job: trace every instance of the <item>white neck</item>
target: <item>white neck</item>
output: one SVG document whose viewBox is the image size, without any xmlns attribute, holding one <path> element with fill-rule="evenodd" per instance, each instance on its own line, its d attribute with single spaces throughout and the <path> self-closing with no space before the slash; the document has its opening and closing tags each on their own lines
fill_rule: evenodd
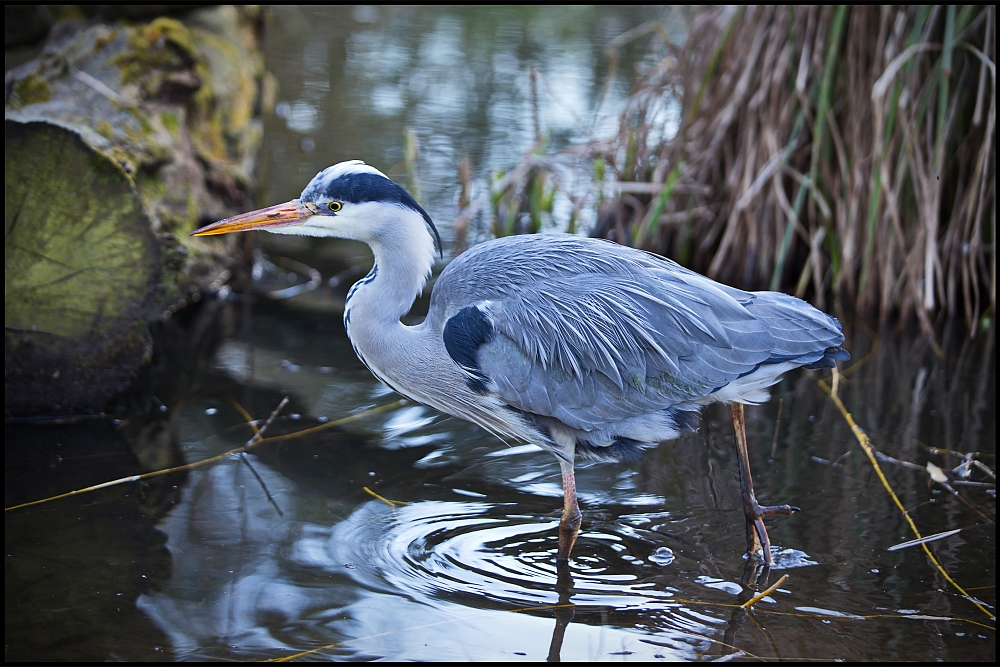
<svg viewBox="0 0 1000 667">
<path fill-rule="evenodd" d="M 358 356 L 378 378 L 406 396 L 406 377 L 394 377 L 396 370 L 408 367 L 407 358 L 412 362 L 413 355 L 421 356 L 419 337 L 412 336 L 412 328 L 403 325 L 399 318 L 407 313 L 425 285 L 433 264 L 434 243 L 420 214 L 400 208 L 390 220 L 382 220 L 370 227 L 372 233 L 363 238 L 373 250 L 375 261 L 372 271 L 351 288 L 345 307 L 345 328 Z"/>
<path fill-rule="evenodd" d="M 395 323 L 410 310 L 415 299 L 421 292 L 430 274 L 434 259 L 434 243 L 421 216 L 417 213 L 400 208 L 393 220 L 372 226 L 374 234 L 364 239 L 372 249 L 375 261 L 372 271 L 351 288 L 345 312 L 352 312 L 352 317 L 362 316 L 367 320 L 384 325 Z"/>
<path fill-rule="evenodd" d="M 498 409 L 496 400 L 473 393 L 466 385 L 466 377 L 447 354 L 440 331 L 431 331 L 427 322 L 413 326 L 404 326 L 399 319 L 409 311 L 429 276 L 434 259 L 434 243 L 421 215 L 402 209 L 366 228 L 357 227 L 357 234 L 349 237 L 367 242 L 374 252 L 375 264 L 371 272 L 352 287 L 345 308 L 345 327 L 357 355 L 375 376 L 399 394 L 447 413 L 471 420 L 492 432 L 527 441 L 537 440 L 537 431 L 515 419 L 506 418 L 503 411 Z"/>
</svg>

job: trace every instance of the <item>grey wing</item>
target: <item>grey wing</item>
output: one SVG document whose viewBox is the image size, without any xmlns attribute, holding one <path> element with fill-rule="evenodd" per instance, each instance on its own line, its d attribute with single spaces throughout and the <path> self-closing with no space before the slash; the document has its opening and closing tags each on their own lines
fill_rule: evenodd
<svg viewBox="0 0 1000 667">
<path fill-rule="evenodd" d="M 748 311 L 767 325 L 776 342 L 767 363 L 793 362 L 808 369 L 833 368 L 836 360 L 847 360 L 851 355 L 841 347 L 845 339 L 839 321 L 801 300 L 789 295 L 777 292 L 754 292 L 752 301 L 746 306 Z"/>
<path fill-rule="evenodd" d="M 734 296 L 704 277 L 675 270 L 676 265 L 623 247 L 589 242 L 576 246 L 564 237 L 561 248 L 539 247 L 551 254 L 522 252 L 510 263 L 503 252 L 483 253 L 489 264 L 463 266 L 465 297 L 479 297 L 447 318 L 442 330 L 448 353 L 466 371 L 470 387 L 481 393 L 491 393 L 518 410 L 559 419 L 568 426 L 587 431 L 604 428 L 619 421 L 694 402 L 767 363 L 775 344 L 767 325 L 748 311 Z M 463 292 L 459 275 L 451 279 L 454 292 Z M 573 265 L 559 264 L 566 253 L 574 256 Z M 752 302 L 754 296 L 732 289 Z M 483 274 L 470 278 L 478 267 Z M 443 287 L 440 279 L 434 295 Z"/>
<path fill-rule="evenodd" d="M 682 281 L 695 291 L 719 289 L 737 301 L 752 315 L 766 326 L 774 339 L 774 345 L 765 364 L 791 362 L 809 369 L 833 367 L 835 360 L 845 360 L 851 357 L 841 346 L 845 339 L 839 321 L 798 298 L 783 293 L 770 291 L 746 292 L 722 284 L 654 255 L 652 271 L 666 280 Z M 660 260 L 660 266 L 655 266 L 655 260 Z"/>
</svg>

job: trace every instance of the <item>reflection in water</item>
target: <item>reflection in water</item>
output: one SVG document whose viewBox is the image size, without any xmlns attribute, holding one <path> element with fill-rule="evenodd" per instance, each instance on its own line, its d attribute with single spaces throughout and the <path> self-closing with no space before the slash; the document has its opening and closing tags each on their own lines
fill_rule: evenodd
<svg viewBox="0 0 1000 667">
<path fill-rule="evenodd" d="M 573 577 L 569 562 L 560 561 L 556 563 L 557 571 L 557 580 L 555 589 L 559 596 L 558 601 L 554 609 L 554 613 L 556 621 L 547 657 L 547 662 L 558 662 L 562 660 L 561 652 L 566 630 L 575 615 L 575 606 L 571 601 L 574 590 Z"/>
<path fill-rule="evenodd" d="M 263 460 L 252 456 L 254 467 L 284 516 L 280 515 L 248 468 L 236 459 L 190 476 L 180 502 L 161 524 L 173 562 L 173 575 L 162 589 L 139 596 L 138 607 L 168 636 L 179 658 L 281 655 L 312 645 L 340 645 L 330 655 L 358 657 L 478 657 L 515 652 L 556 657 L 567 632 L 575 641 L 563 650 L 563 657 L 581 659 L 619 649 L 627 654 L 692 658 L 702 649 L 691 638 L 714 631 L 704 612 L 692 613 L 661 583 L 670 561 L 649 558 L 661 552 L 658 534 L 648 529 L 670 521 L 664 513 L 629 513 L 622 520 L 596 521 L 580 536 L 581 556 L 564 569 L 554 567 L 558 519 L 550 514 L 545 495 L 541 511 L 529 503 L 456 500 L 458 479 L 427 493 L 432 497 L 393 508 L 379 499 L 362 502 L 344 519 L 336 514 L 322 522 L 313 507 L 302 508 L 302 498 L 314 505 L 324 500 L 312 497 L 295 461 L 279 455 L 284 473 L 272 467 L 275 453 Z M 418 455 L 425 457 L 428 445 L 396 449 L 399 430 L 433 428 L 415 408 L 404 408 L 384 418 L 384 450 L 399 458 L 395 465 L 405 468 Z M 186 411 L 185 450 L 195 460 L 213 454 L 212 448 L 199 428 L 219 411 L 196 403 Z M 638 614 L 648 620 L 642 634 L 609 621 L 609 614 Z M 454 479 L 455 467 L 430 468 L 434 478 Z M 475 638 L 476 651 L 454 642 L 455 632 Z M 386 470 L 362 476 L 378 483 Z M 653 634 L 658 638 L 655 646 L 638 641 Z M 297 460 L 312 458 L 305 452 L 288 452 Z M 353 473 L 341 469 L 339 479 L 346 482 Z"/>
<path fill-rule="evenodd" d="M 261 622 L 262 616 L 279 625 L 297 617 L 309 602 L 309 596 L 301 592 L 281 573 L 276 558 L 279 547 L 292 528 L 289 520 L 280 516 L 261 490 L 257 479 L 241 460 L 234 459 L 203 472 L 193 472 L 184 491 L 181 502 L 159 527 L 167 536 L 167 546 L 173 558 L 173 576 L 162 590 L 141 595 L 136 603 L 170 638 L 178 657 L 192 658 L 201 647 L 216 645 L 233 648 L 288 649 L 287 645 L 275 638 Z M 253 461 L 254 466 L 274 500 L 287 516 L 294 513 L 295 503 L 292 484 L 258 461 Z"/>
<path fill-rule="evenodd" d="M 776 448 L 752 447 L 763 492 L 800 499 L 804 512 L 775 527 L 774 559 L 782 571 L 744 573 L 740 553 L 743 525 L 728 414 L 707 410 L 700 432 L 647 453 L 640 463 L 581 466 L 584 521 L 576 557 L 563 571 L 555 567 L 559 500 L 550 489 L 560 474 L 552 457 L 529 446 L 508 447 L 468 425 L 410 404 L 340 430 L 259 446 L 249 458 L 285 516 L 279 515 L 248 468 L 236 460 L 192 472 L 172 498 L 154 490 L 147 497 L 178 501 L 158 526 L 166 535 L 166 551 L 129 497 L 136 487 L 119 487 L 86 507 L 52 504 L 8 519 L 8 604 L 27 605 L 33 586 L 68 602 L 35 610 L 30 618 L 57 624 L 77 611 L 93 621 L 86 656 L 155 656 L 154 647 L 172 647 L 174 658 L 279 657 L 317 648 L 323 656 L 357 659 L 492 659 L 524 653 L 528 659 L 665 658 L 692 659 L 732 655 L 801 657 L 985 659 L 993 649 L 987 636 L 965 621 L 925 621 L 925 617 L 972 617 L 973 608 L 941 585 L 929 586 L 927 563 L 918 550 L 885 551 L 907 533 L 898 512 L 871 481 L 869 467 L 852 459 L 850 434 L 808 373 L 791 376 L 775 393 L 785 402 L 779 425 L 775 402 L 747 412 L 756 443 L 778 436 Z M 242 443 L 248 430 L 227 400 L 253 390 L 254 414 L 267 414 L 285 392 L 293 396 L 288 418 L 273 425 L 274 435 L 316 425 L 315 405 L 334 418 L 354 408 L 392 400 L 343 349 L 346 341 L 309 327 L 310 318 L 264 309 L 256 315 L 252 375 L 220 358 L 218 368 L 249 384 L 217 384 L 210 393 L 172 409 L 167 430 L 188 460 L 199 460 Z M 994 421 L 977 391 L 992 392 L 990 343 L 947 352 L 948 365 L 921 353 L 921 342 L 883 344 L 862 370 L 845 376 L 841 390 L 881 447 L 898 458 L 931 442 L 992 452 Z M 976 524 L 977 514 L 951 496 L 935 496 L 912 468 L 887 467 L 887 473 L 925 533 Z M 993 559 L 988 525 L 931 545 L 950 573 L 991 602 Z M 9 499 L 57 492 L 97 480 L 53 478 L 43 455 L 34 482 L 8 460 Z M 59 552 L 73 541 L 73 572 L 32 585 Z M 137 603 L 128 625 L 115 625 L 119 607 L 96 594 L 113 586 Z M 784 573 L 791 578 L 747 613 L 737 605 Z M 25 647 L 24 629 L 8 606 L 8 640 Z M 313 394 L 321 382 L 336 390 L 336 404 L 317 403 Z M 991 496 L 968 486 L 970 500 L 992 513 Z M 876 391 L 896 397 L 880 413 L 869 410 Z M 265 333 L 279 330 L 303 341 L 299 349 Z M 50 431 L 53 462 L 68 431 Z M 394 508 L 364 493 L 364 487 L 404 504 Z M 108 568 L 125 554 L 134 564 Z M 17 442 L 18 430 L 8 425 L 8 442 Z M 55 654 L 38 638 L 39 655 Z M 99 648 L 113 638 L 114 652 Z M 39 538 L 54 525 L 51 541 Z"/>
<path fill-rule="evenodd" d="M 912 609 L 940 617 L 955 615 L 952 596 L 917 585 L 914 573 L 927 571 L 918 553 L 884 552 L 898 537 L 900 518 L 891 505 L 873 497 L 865 468 L 815 462 L 836 460 L 851 447 L 850 433 L 827 405 L 812 376 L 802 372 L 778 387 L 784 416 L 770 465 L 766 448 L 757 447 L 763 490 L 801 498 L 805 511 L 775 529 L 774 568 L 768 571 L 737 559 L 743 528 L 728 415 L 707 411 L 699 433 L 650 452 L 640 465 L 584 465 L 579 474 L 585 520 L 576 556 L 566 569 L 556 569 L 558 465 L 533 446 L 507 447 L 459 420 L 441 419 L 424 407 L 408 405 L 364 423 L 371 443 L 347 433 L 335 441 L 302 440 L 256 451 L 255 465 L 286 515 L 279 518 L 248 471 L 235 464 L 191 480 L 180 506 L 163 525 L 174 560 L 174 579 L 159 592 L 145 594 L 139 602 L 184 656 L 226 653 L 264 657 L 317 648 L 326 657 L 418 659 L 483 659 L 521 654 L 537 659 L 589 659 L 610 655 L 687 659 L 726 655 L 866 657 L 926 654 L 905 641 L 886 649 L 884 635 L 907 637 L 918 628 L 893 610 Z M 259 360 L 249 381 L 311 395 L 318 381 L 340 386 L 341 405 L 356 406 L 389 399 L 373 380 L 355 375 L 353 358 L 318 375 L 282 370 L 288 356 L 258 347 L 244 351 Z M 895 346 L 879 352 L 857 378 L 845 377 L 842 392 L 856 404 L 875 386 L 884 386 L 895 357 L 913 354 Z M 187 447 L 199 448 L 212 428 L 198 403 L 185 413 Z M 747 423 L 760 441 L 774 435 L 777 405 L 751 409 Z M 342 339 L 300 331 L 313 362 L 331 363 L 323 349 L 340 350 Z M 786 572 L 790 580 L 747 612 L 738 605 Z M 907 375 L 892 369 L 897 381 L 928 393 L 932 369 Z M 913 391 L 904 391 L 901 434 L 911 432 Z M 988 349 L 961 353 L 963 374 L 975 368 Z M 256 325 L 266 332 L 280 311 L 259 313 Z M 954 402 L 948 393 L 922 399 L 943 409 Z M 362 492 L 364 485 L 401 504 L 393 507 Z M 963 505 L 952 503 L 956 522 L 971 522 Z M 969 555 L 951 564 L 966 581 L 976 579 L 963 569 Z M 906 488 L 906 469 L 889 471 L 899 488 Z M 858 617 L 875 613 L 892 617 L 856 625 Z M 914 508 L 932 526 L 932 504 Z M 838 527 L 850 515 L 856 528 Z M 844 632 L 856 640 L 844 650 Z M 944 557 L 954 545 L 938 545 Z M 985 428 L 981 417 L 968 428 Z M 960 622 L 948 631 L 966 633 Z M 980 449 L 994 445 L 980 436 Z"/>
</svg>

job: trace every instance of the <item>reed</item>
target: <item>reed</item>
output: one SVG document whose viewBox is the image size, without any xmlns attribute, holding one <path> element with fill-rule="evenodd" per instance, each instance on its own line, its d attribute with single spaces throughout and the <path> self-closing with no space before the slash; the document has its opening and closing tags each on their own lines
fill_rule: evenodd
<svg viewBox="0 0 1000 667">
<path fill-rule="evenodd" d="M 817 306 L 906 321 L 915 316 L 929 334 L 936 318 L 964 318 L 973 333 L 995 307 L 995 7 L 750 6 L 696 10 L 685 47 L 676 49 L 654 28 L 636 34 L 652 34 L 649 65 L 622 110 L 618 136 L 577 149 L 577 156 L 592 160 L 613 196 L 600 198 L 594 234 L 658 252 L 722 281 L 750 289 L 780 289 L 810 300 Z M 530 205 L 512 207 L 523 215 Z"/>
</svg>

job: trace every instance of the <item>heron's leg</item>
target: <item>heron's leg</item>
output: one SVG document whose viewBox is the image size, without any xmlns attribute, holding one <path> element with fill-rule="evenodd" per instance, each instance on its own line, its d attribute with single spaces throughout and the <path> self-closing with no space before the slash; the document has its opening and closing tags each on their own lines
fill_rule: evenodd
<svg viewBox="0 0 1000 667">
<path fill-rule="evenodd" d="M 742 501 L 746 522 L 747 551 L 748 557 L 753 558 L 756 552 L 759 538 L 763 554 L 764 563 L 768 566 L 772 565 L 769 540 L 763 520 L 767 516 L 792 514 L 799 509 L 790 505 L 768 506 L 760 506 L 755 497 L 750 469 L 745 429 L 745 420 L 743 404 L 733 402 L 731 409 L 738 453 Z"/>
<path fill-rule="evenodd" d="M 576 492 L 574 464 L 572 458 L 568 461 L 558 457 L 562 475 L 564 494 L 564 505 L 559 530 L 559 543 L 557 555 L 557 563 L 568 561 L 582 522 L 582 516 L 578 504 Z"/>
</svg>

